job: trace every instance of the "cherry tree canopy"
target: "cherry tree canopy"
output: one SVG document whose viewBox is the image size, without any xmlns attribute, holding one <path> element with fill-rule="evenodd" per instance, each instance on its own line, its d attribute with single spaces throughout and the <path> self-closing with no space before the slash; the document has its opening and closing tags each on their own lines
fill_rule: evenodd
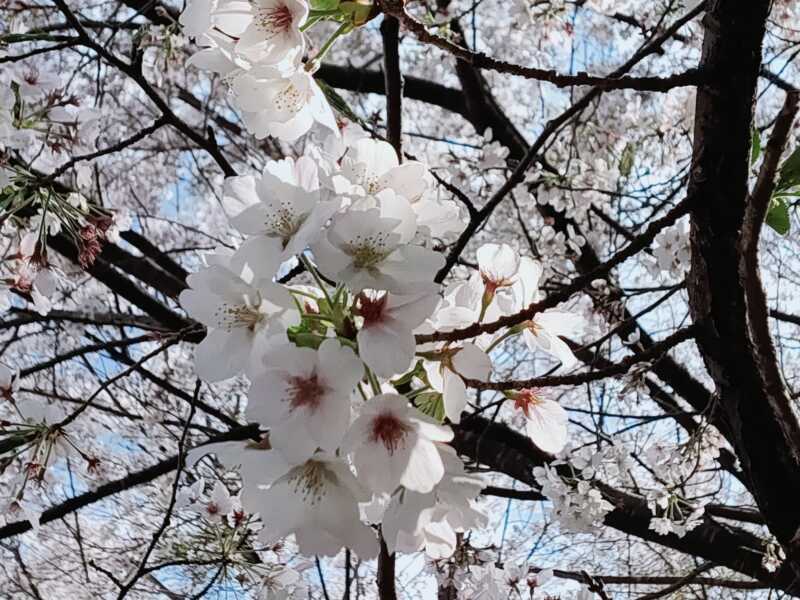
<svg viewBox="0 0 800 600">
<path fill-rule="evenodd" d="M 787 0 L 408 0 L 0 0 L 0 599 L 192 598 L 301 599 L 763 598 L 800 596 L 800 344 L 800 267 L 795 208 L 800 199 L 800 4 Z"/>
</svg>

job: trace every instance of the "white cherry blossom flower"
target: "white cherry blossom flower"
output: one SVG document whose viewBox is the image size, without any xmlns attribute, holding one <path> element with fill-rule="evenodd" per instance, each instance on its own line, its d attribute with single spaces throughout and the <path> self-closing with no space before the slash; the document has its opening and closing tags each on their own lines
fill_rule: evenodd
<svg viewBox="0 0 800 600">
<path fill-rule="evenodd" d="M 408 203 L 387 189 L 379 194 L 379 207 L 363 209 L 352 208 L 335 216 L 327 234 L 313 249 L 315 259 L 321 271 L 332 279 L 346 283 L 354 294 L 367 288 L 403 294 L 411 294 L 432 290 L 435 273 L 444 265 L 444 257 L 439 253 L 410 243 L 416 230 L 416 219 Z"/>
<path fill-rule="evenodd" d="M 262 252 L 258 238 L 263 237 L 279 240 L 281 245 L 281 263 L 302 252 L 319 238 L 325 224 L 340 206 L 338 201 L 321 201 L 319 188 L 310 190 L 300 185 L 287 182 L 265 169 L 262 175 L 250 181 L 238 177 L 227 185 L 228 196 L 234 196 L 248 207 L 231 218 L 231 224 L 242 233 L 255 237 L 244 244 L 256 243 L 255 252 Z M 287 177 L 299 178 L 295 173 L 285 173 Z M 305 173 L 298 176 L 309 178 L 313 176 Z"/>
<path fill-rule="evenodd" d="M 268 544 L 294 533 L 300 554 L 332 556 L 348 547 L 362 559 L 367 560 L 376 556 L 378 548 L 374 532 L 360 521 L 358 503 L 369 501 L 370 495 L 360 484 L 342 459 L 323 453 L 318 453 L 300 465 L 294 466 L 263 489 L 245 488 L 242 495 L 243 506 L 250 512 L 259 513 L 265 525 L 259 537 L 264 543 Z"/>
<path fill-rule="evenodd" d="M 305 46 L 304 36 L 300 30 L 308 15 L 309 7 L 304 0 L 252 0 L 252 20 L 238 40 L 237 49 L 259 64 L 273 64 L 284 60 L 290 53 L 302 53 Z"/>
<path fill-rule="evenodd" d="M 203 479 L 199 479 L 192 487 L 183 489 L 180 497 L 176 501 L 176 506 L 197 514 L 212 523 L 222 523 L 228 514 L 234 510 L 235 502 L 224 483 L 217 480 L 211 494 L 207 499 L 202 497 L 204 483 Z"/>
<path fill-rule="evenodd" d="M 19 249 L 20 258 L 16 263 L 10 283 L 11 287 L 22 293 L 29 294 L 35 309 L 40 315 L 46 315 L 52 308 L 51 298 L 57 292 L 59 277 L 53 267 L 49 264 L 46 251 L 41 242 L 38 233 L 31 232 L 25 235 L 20 242 Z"/>
<path fill-rule="evenodd" d="M 457 545 L 457 534 L 486 523 L 487 517 L 478 509 L 475 501 L 485 484 L 479 476 L 467 475 L 462 462 L 452 447 L 441 445 L 439 449 L 445 466 L 445 474 L 431 493 L 422 494 L 402 488 L 392 496 L 382 516 L 382 530 L 389 552 L 416 552 L 423 549 L 431 559 L 444 559 L 452 555 Z"/>
<path fill-rule="evenodd" d="M 271 428 L 270 439 L 273 447 L 280 451 L 291 464 L 300 463 L 311 457 L 318 448 L 333 453 L 343 438 L 350 423 L 350 396 L 363 374 L 363 366 L 354 352 L 334 339 L 323 341 L 318 350 L 287 345 L 277 347 L 265 355 L 262 367 L 258 370 L 249 393 L 247 417 Z"/>
<path fill-rule="evenodd" d="M 407 489 L 422 493 L 429 493 L 444 475 L 444 466 L 436 442 L 449 442 L 453 436 L 452 430 L 437 423 L 411 406 L 405 397 L 397 394 L 381 394 L 366 402 L 346 437 L 343 447 L 351 456 L 359 478 L 374 492 L 393 492 L 400 484 Z"/>
<path fill-rule="evenodd" d="M 335 133 L 338 129 L 332 110 L 321 90 L 310 73 L 300 66 L 295 70 L 287 72 L 272 66 L 258 66 L 233 77 L 232 88 L 236 102 L 242 111 L 242 117 L 248 130 L 260 140 L 269 135 L 290 142 L 295 140 L 309 131 L 315 122 L 319 123 Z"/>
<path fill-rule="evenodd" d="M 530 320 L 523 324 L 523 338 L 531 351 L 540 349 L 558 359 L 561 363 L 561 370 L 569 370 L 577 363 L 577 359 L 568 345 L 561 337 L 572 337 L 579 336 L 584 332 L 585 322 L 582 316 L 561 310 L 551 309 L 537 314 Z"/>
<path fill-rule="evenodd" d="M 425 190 L 427 169 L 425 165 L 416 161 L 410 161 L 400 164 L 395 150 L 392 145 L 384 141 L 370 138 L 363 138 L 356 141 L 342 159 L 340 174 L 352 185 L 359 189 L 350 191 L 362 195 L 375 195 L 387 188 L 402 196 L 412 203 L 421 197 Z"/>
<path fill-rule="evenodd" d="M 440 198 L 429 192 L 429 183 L 430 177 L 427 166 L 417 161 L 407 161 L 401 164 L 393 147 L 385 141 L 368 138 L 361 138 L 354 141 L 341 160 L 341 168 L 331 175 L 329 184 L 336 192 L 357 197 L 375 195 L 385 190 L 389 190 L 406 199 L 417 217 L 417 226 L 429 236 L 440 237 L 463 228 L 458 205 L 450 199 Z"/>
<path fill-rule="evenodd" d="M 414 358 L 416 346 L 413 331 L 433 312 L 439 301 L 438 295 L 432 294 L 419 294 L 408 296 L 370 291 L 365 291 L 358 295 L 355 312 L 364 319 L 357 337 L 361 358 L 379 377 L 389 377 L 407 371 Z"/>
<path fill-rule="evenodd" d="M 509 392 L 508 396 L 514 401 L 515 408 L 522 411 L 526 420 L 526 431 L 528 436 L 540 450 L 552 454 L 557 454 L 563 449 L 567 441 L 567 429 L 568 417 L 566 411 L 556 402 L 544 397 L 537 390 L 529 389 L 524 389 L 519 391 Z"/>
<path fill-rule="evenodd" d="M 230 268 L 215 263 L 186 278 L 189 288 L 180 294 L 180 303 L 190 316 L 198 320 L 208 328 L 208 334 L 195 350 L 195 361 L 198 374 L 209 381 L 216 381 L 230 377 L 257 364 L 260 353 L 270 343 L 283 337 L 287 328 L 300 320 L 293 298 L 286 288 L 272 282 L 271 278 L 277 269 L 278 252 L 273 252 L 274 256 L 265 255 L 252 264 L 259 269 L 254 272 L 249 264 L 242 264 L 236 255 L 231 259 Z"/>
<path fill-rule="evenodd" d="M 498 244 L 491 243 L 482 245 L 476 252 L 479 270 L 485 285 L 495 289 L 508 286 L 514 283 L 520 264 L 521 258 L 518 252 L 507 244 Z"/>
<path fill-rule="evenodd" d="M 462 378 L 482 380 L 487 381 L 493 367 L 491 361 L 485 352 L 472 343 L 465 343 L 462 347 L 442 350 L 442 361 L 425 361 L 424 366 L 430 385 L 443 396 L 445 414 L 450 421 L 456 424 L 460 423 L 461 414 L 466 407 L 467 401 L 467 388 Z"/>
<path fill-rule="evenodd" d="M 569 346 L 560 338 L 579 336 L 583 334 L 586 324 L 582 316 L 559 309 L 549 309 L 538 313 L 531 319 L 521 324 L 522 336 L 530 351 L 542 350 L 558 359 L 561 363 L 561 370 L 568 370 L 576 364 L 577 360 Z M 521 310 L 540 300 L 539 279 L 542 272 L 541 265 L 530 259 L 524 258 L 520 261 L 517 276 L 511 285 L 512 303 L 509 305 L 499 304 L 510 307 L 504 311 L 510 314 Z M 507 266 L 503 273 L 497 272 L 496 276 L 503 276 L 508 270 Z"/>
</svg>

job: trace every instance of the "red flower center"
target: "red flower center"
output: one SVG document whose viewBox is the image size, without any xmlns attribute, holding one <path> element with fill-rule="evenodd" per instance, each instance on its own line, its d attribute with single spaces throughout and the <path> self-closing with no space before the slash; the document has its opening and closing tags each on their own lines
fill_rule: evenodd
<svg viewBox="0 0 800 600">
<path fill-rule="evenodd" d="M 385 293 L 378 297 L 374 297 L 361 293 L 358 298 L 357 314 L 363 318 L 365 327 L 381 322 L 384 318 L 384 314 L 388 300 L 388 293 Z"/>
<path fill-rule="evenodd" d="M 292 23 L 293 18 L 290 10 L 285 4 L 280 6 L 269 8 L 261 8 L 257 14 L 257 22 L 259 27 L 267 34 L 271 34 L 288 31 Z"/>
<path fill-rule="evenodd" d="M 409 426 L 392 413 L 388 412 L 379 415 L 373 418 L 369 440 L 374 443 L 381 442 L 385 447 L 391 456 L 404 441 L 406 436 L 411 429 Z"/>
<path fill-rule="evenodd" d="M 515 405 L 515 409 L 522 410 L 526 417 L 530 417 L 530 411 L 532 407 L 543 402 L 539 391 L 534 389 L 523 389 L 514 394 L 513 398 Z"/>
<path fill-rule="evenodd" d="M 313 412 L 320 406 L 321 399 L 327 389 L 320 383 L 316 374 L 309 377 L 303 377 L 295 376 L 289 378 L 289 402 L 292 410 L 300 408 L 308 408 Z"/>
</svg>

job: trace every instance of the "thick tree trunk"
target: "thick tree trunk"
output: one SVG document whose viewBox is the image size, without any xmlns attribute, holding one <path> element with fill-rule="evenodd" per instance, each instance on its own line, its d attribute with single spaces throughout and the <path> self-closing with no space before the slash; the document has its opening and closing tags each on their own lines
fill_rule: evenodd
<svg viewBox="0 0 800 600">
<path fill-rule="evenodd" d="M 750 140 L 763 37 L 770 4 L 769 0 L 716 0 L 711 2 L 704 23 L 706 29 L 700 67 L 712 74 L 713 81 L 697 90 L 693 166 L 688 196 L 695 198 L 691 214 L 692 268 L 688 282 L 691 316 L 701 327 L 697 340 L 707 367 L 716 384 L 716 412 L 726 424 L 750 488 L 772 532 L 784 547 L 796 574 L 800 572 L 799 544 L 800 516 L 796 503 L 800 493 L 800 428 L 783 385 L 767 327 L 764 295 L 757 269 L 757 242 L 761 221 L 754 221 L 753 199 L 748 190 Z M 792 591 L 800 589 L 797 579 Z"/>
</svg>

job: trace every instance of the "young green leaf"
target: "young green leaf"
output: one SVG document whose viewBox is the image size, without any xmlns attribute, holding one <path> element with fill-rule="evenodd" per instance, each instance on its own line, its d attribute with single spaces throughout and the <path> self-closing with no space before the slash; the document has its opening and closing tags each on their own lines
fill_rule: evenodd
<svg viewBox="0 0 800 600">
<path fill-rule="evenodd" d="M 423 413 L 440 422 L 444 421 L 445 415 L 443 397 L 441 393 L 435 392 L 426 392 L 417 396 L 414 401 L 417 408 Z"/>
<path fill-rule="evenodd" d="M 772 198 L 766 217 L 765 223 L 781 235 L 786 235 L 790 229 L 790 217 L 788 204 L 781 196 L 776 196 Z"/>
<path fill-rule="evenodd" d="M 353 122 L 363 125 L 363 121 L 355 114 L 344 99 L 330 86 L 322 80 L 316 77 L 316 81 L 331 106 L 338 112 Z"/>
<path fill-rule="evenodd" d="M 784 191 L 800 185 L 800 146 L 798 146 L 780 167 L 778 182 L 776 186 L 776 191 Z"/>
<path fill-rule="evenodd" d="M 635 155 L 635 146 L 630 142 L 625 145 L 619 161 L 618 168 L 620 173 L 623 177 L 627 177 L 633 168 Z"/>
<path fill-rule="evenodd" d="M 310 5 L 312 11 L 331 11 L 337 9 L 339 5 L 339 0 L 311 0 Z"/>
</svg>

